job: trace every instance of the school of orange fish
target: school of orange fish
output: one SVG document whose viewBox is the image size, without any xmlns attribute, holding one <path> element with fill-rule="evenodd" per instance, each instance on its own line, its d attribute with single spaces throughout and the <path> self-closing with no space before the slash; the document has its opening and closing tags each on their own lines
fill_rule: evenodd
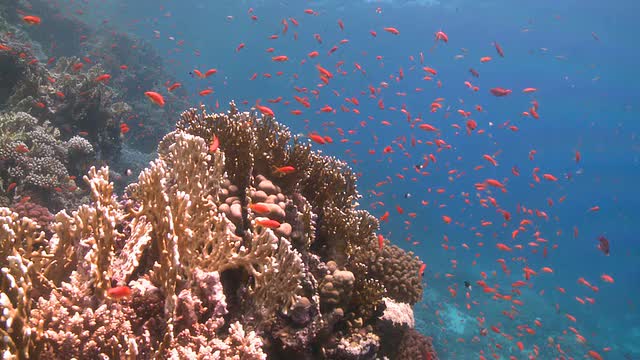
<svg viewBox="0 0 640 360">
<path fill-rule="evenodd" d="M 429 269 L 437 273 L 434 279 L 446 278 L 451 299 L 477 320 L 478 332 L 472 339 L 460 338 L 460 342 L 476 342 L 489 335 L 514 344 L 517 350 L 507 350 L 501 341 L 493 341 L 476 355 L 480 358 L 540 358 L 540 347 L 554 347 L 559 358 L 584 357 L 600 360 L 611 348 L 591 345 L 591 339 L 580 330 L 580 319 L 556 305 L 558 316 L 566 317 L 565 342 L 573 341 L 583 345 L 584 353 L 566 355 L 560 341 L 527 345 L 526 337 L 545 331 L 545 319 L 536 319 L 530 323 L 522 323 L 518 318 L 527 311 L 526 301 L 520 296 L 522 288 L 533 288 L 536 278 L 555 274 L 552 266 L 534 268 L 527 265 L 527 256 L 541 255 L 545 260 L 558 246 L 563 236 L 579 237 L 578 227 L 569 236 L 560 231 L 544 235 L 538 224 L 554 221 L 553 207 L 568 200 L 566 195 L 555 199 L 548 197 L 547 208 L 532 208 L 518 203 L 515 207 L 501 205 L 510 195 L 510 184 L 522 178 L 537 195 L 544 197 L 549 185 L 565 181 L 564 176 L 546 171 L 544 164 L 536 164 L 536 149 L 532 148 L 525 160 L 535 164 L 532 173 L 525 175 L 514 165 L 507 174 L 497 171 L 503 149 L 469 158 L 456 153 L 456 147 L 466 142 L 491 143 L 494 132 L 512 132 L 517 138 L 526 136 L 518 124 L 535 121 L 535 126 L 544 126 L 544 108 L 535 98 L 538 88 L 511 89 L 508 85 L 485 85 L 480 79 L 483 64 L 506 60 L 509 55 L 497 41 L 491 40 L 486 52 L 477 58 L 477 65 L 467 70 L 469 79 L 460 84 L 445 84 L 459 89 L 469 99 L 481 91 L 509 101 L 514 98 L 522 105 L 517 120 L 489 123 L 485 105 L 474 104 L 473 100 L 447 99 L 438 95 L 447 78 L 430 59 L 444 47 L 465 47 L 443 29 L 431 29 L 430 47 L 416 54 L 409 54 L 406 69 L 385 67 L 384 55 L 363 53 L 370 65 L 375 60 L 375 70 L 358 63 L 339 59 L 341 48 L 352 45 L 346 35 L 355 32 L 368 33 L 373 40 L 386 36 L 402 41 L 402 26 L 393 24 L 376 28 L 349 29 L 349 20 L 341 19 L 334 23 L 326 10 L 307 9 L 300 13 L 279 18 L 279 28 L 253 27 L 251 31 L 264 32 L 262 43 L 246 41 L 227 51 L 238 54 L 248 47 L 262 47 L 267 54 L 263 61 L 281 64 L 281 69 L 274 74 L 249 70 L 246 78 L 252 80 L 284 76 L 293 80 L 291 91 L 267 100 L 243 100 L 244 104 L 252 106 L 264 116 L 275 116 L 286 123 L 304 123 L 306 136 L 318 147 L 332 153 L 331 146 L 340 146 L 356 168 L 375 160 L 381 169 L 363 176 L 379 181 L 365 191 L 373 212 L 379 214 L 383 232 L 390 222 L 404 225 L 409 232 L 439 215 L 444 231 L 439 245 L 451 254 L 451 270 Z M 332 45 L 323 44 L 322 33 L 313 33 L 313 44 L 306 54 L 284 53 L 286 42 L 298 41 L 297 29 L 305 27 L 305 17 L 327 17 L 333 24 L 324 30 L 345 34 L 343 39 Z M 462 286 L 462 279 L 456 278 L 457 261 L 454 255 L 460 251 L 472 252 L 475 257 L 502 255 L 497 261 L 503 273 L 478 271 L 478 279 Z M 223 65 L 193 68 L 194 79 L 199 85 L 194 92 L 206 104 L 218 108 L 220 102 L 209 96 L 215 93 L 213 80 L 225 72 Z M 426 184 L 425 194 L 406 194 L 413 199 L 412 211 L 407 211 L 399 204 L 390 203 L 404 194 L 384 194 L 404 183 Z M 445 187 L 429 187 L 429 177 L 444 173 L 451 183 L 467 178 L 473 186 L 460 194 L 449 194 Z M 164 91 L 145 89 L 139 93 L 160 108 L 175 97 L 172 92 L 184 84 L 166 82 Z M 479 299 L 491 299 L 499 302 L 511 323 L 485 317 L 482 308 L 487 303 Z M 577 282 L 597 293 L 615 281 L 611 274 L 602 274 L 599 279 L 576 278 Z M 434 247 L 436 242 L 414 234 L 407 237 L 407 247 L 414 247 L 419 254 L 421 247 Z M 367 84 L 359 89 L 347 89 L 332 85 L 338 77 L 357 78 L 356 84 Z M 448 238 L 446 227 L 463 229 L 473 236 L 463 241 Z M 409 91 L 393 91 L 410 77 L 420 79 L 424 84 Z M 605 237 L 593 238 L 593 246 L 605 256 L 609 255 L 609 242 Z M 424 105 L 411 107 L 402 101 L 411 92 L 417 94 Z M 314 82 L 303 84 L 293 68 L 315 74 Z M 36 27 L 47 19 L 25 13 L 23 19 L 26 24 Z M 251 22 L 260 23 L 260 15 L 250 7 L 245 14 Z M 575 297 L 576 303 L 588 306 L 596 301 L 592 296 Z M 567 154 L 566 162 L 581 163 L 581 152 Z M 402 134 L 391 141 L 383 140 L 387 128 Z M 297 170 L 283 163 L 276 171 L 285 175 Z M 511 280 L 511 286 L 506 288 L 498 286 L 501 276 Z M 113 75 L 104 73 L 94 81 L 108 83 Z M 597 203 L 584 210 L 587 215 L 601 210 Z M 386 78 L 378 82 L 372 73 L 386 72 Z M 361 108 L 375 106 L 377 112 L 361 113 Z M 125 137 L 130 127 L 122 121 L 121 132 Z M 559 283 L 555 289 L 563 295 L 570 296 Z M 472 171 L 459 170 L 470 163 L 474 165 Z M 231 22 L 241 15 L 229 15 L 226 20 Z M 212 152 L 218 147 L 216 138 L 211 145 Z M 384 237 L 380 234 L 379 247 L 384 245 Z M 421 273 L 430 268 L 428 263 L 421 268 Z M 467 216 L 466 209 L 475 213 L 474 217 Z M 383 8 L 376 8 L 376 14 L 383 14 Z M 452 160 L 441 163 L 443 155 Z M 121 70 L 127 72 L 127 65 L 122 63 Z M 482 251 L 489 247 L 499 251 Z M 186 45 L 177 40 L 177 47 Z"/>
</svg>

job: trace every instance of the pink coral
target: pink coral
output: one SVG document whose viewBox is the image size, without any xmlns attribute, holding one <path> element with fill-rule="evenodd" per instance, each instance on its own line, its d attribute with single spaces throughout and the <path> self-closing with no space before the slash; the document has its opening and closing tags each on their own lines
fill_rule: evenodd
<svg viewBox="0 0 640 360">
<path fill-rule="evenodd" d="M 19 214 L 19 216 L 29 218 L 37 222 L 38 225 L 43 229 L 47 229 L 49 224 L 53 221 L 54 218 L 47 208 L 40 205 L 36 203 L 29 201 L 22 201 L 16 203 L 11 206 L 11 210 Z"/>
</svg>

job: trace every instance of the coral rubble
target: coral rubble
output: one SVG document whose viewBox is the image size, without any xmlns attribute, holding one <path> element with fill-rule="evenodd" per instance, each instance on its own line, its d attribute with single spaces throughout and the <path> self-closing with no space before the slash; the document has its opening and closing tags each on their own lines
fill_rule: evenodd
<svg viewBox="0 0 640 360">
<path fill-rule="evenodd" d="M 165 136 L 158 146 L 158 155 L 118 199 L 107 168 L 92 168 L 84 179 L 91 191 L 91 202 L 70 213 L 64 210 L 57 213 L 48 235 L 40 224 L 7 208 L 0 208 L 0 253 L 10 261 L 1 270 L 0 350 L 6 357 L 87 358 L 320 359 L 414 358 L 416 353 L 427 359 L 436 359 L 429 339 L 414 331 L 412 305 L 422 297 L 419 259 L 387 242 L 380 249 L 377 240 L 378 221 L 358 206 L 354 172 L 343 162 L 313 152 L 309 144 L 269 116 L 260 118 L 253 112 L 239 112 L 233 103 L 228 114 L 208 114 L 204 109 L 184 111 L 174 131 Z M 282 172 L 282 166 L 293 166 L 293 171 Z"/>
</svg>

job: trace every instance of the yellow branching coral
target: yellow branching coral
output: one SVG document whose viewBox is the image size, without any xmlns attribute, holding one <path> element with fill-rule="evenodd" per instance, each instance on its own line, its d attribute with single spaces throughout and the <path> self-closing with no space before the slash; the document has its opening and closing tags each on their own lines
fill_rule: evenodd
<svg viewBox="0 0 640 360">
<path fill-rule="evenodd" d="M 253 303 L 266 314 L 273 314 L 277 311 L 286 312 L 297 301 L 301 278 L 304 273 L 304 266 L 298 252 L 292 248 L 288 240 L 276 237 L 271 230 L 265 229 L 253 235 L 253 239 L 248 246 L 243 246 L 242 239 L 231 232 L 228 220 L 224 216 L 216 217 L 215 236 L 210 238 L 208 243 L 204 244 L 202 256 L 198 258 L 198 266 L 204 269 L 221 272 L 232 268 L 243 268 L 253 279 L 251 290 Z"/>
<path fill-rule="evenodd" d="M 110 267 L 113 255 L 115 241 L 123 236 L 116 228 L 124 216 L 119 205 L 113 196 L 113 184 L 109 182 L 108 169 L 104 168 L 98 170 L 91 168 L 89 175 L 84 177 L 85 182 L 90 186 L 93 205 L 84 205 L 80 207 L 69 216 L 64 210 L 56 215 L 56 222 L 53 227 L 55 232 L 50 244 L 50 251 L 55 255 L 56 261 L 49 270 L 49 279 L 57 283 L 71 271 L 75 265 L 80 264 L 74 274 L 74 279 L 79 284 L 85 284 L 94 288 L 94 294 L 100 299 L 104 298 L 107 290 L 110 286 Z"/>
</svg>

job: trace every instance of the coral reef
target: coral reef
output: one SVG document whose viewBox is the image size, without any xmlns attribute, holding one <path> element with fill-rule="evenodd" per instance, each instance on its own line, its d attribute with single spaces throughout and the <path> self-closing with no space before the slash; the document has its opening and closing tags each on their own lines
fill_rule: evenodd
<svg viewBox="0 0 640 360">
<path fill-rule="evenodd" d="M 93 147 L 87 140 L 77 136 L 72 138 L 65 142 L 61 140 L 59 131 L 48 122 L 40 123 L 35 117 L 23 112 L 0 113 L 0 181 L 7 204 L 18 193 L 24 196 L 20 200 L 31 198 L 41 204 L 46 204 L 55 209 L 59 209 L 69 205 L 69 196 L 76 192 L 77 187 L 72 178 L 85 172 L 88 163 L 94 159 Z"/>
<path fill-rule="evenodd" d="M 0 348 L 7 356 L 61 358 L 120 358 L 307 359 L 324 358 L 339 359 L 410 358 L 415 353 L 434 355 L 413 327 L 411 305 L 422 297 L 418 258 L 390 244 L 377 248 L 377 220 L 358 207 L 354 173 L 341 161 L 315 153 L 307 142 L 292 136 L 287 128 L 270 117 L 258 117 L 255 112 L 239 112 L 232 102 L 229 113 L 209 114 L 204 109 L 184 111 L 174 131 L 165 136 L 158 146 L 158 156 L 126 190 L 121 200 L 116 197 L 108 168 L 92 168 L 84 179 L 91 193 L 91 202 L 70 213 L 65 210 L 56 213 L 49 237 L 36 222 L 0 207 L 2 253 L 13 260 L 2 272 L 1 295 L 3 309 L 0 327 L 4 339 Z M 402 339 L 407 348 L 400 351 L 394 345 Z"/>
<path fill-rule="evenodd" d="M 86 192 L 78 190 L 78 186 L 73 179 L 82 176 L 87 170 L 89 164 L 95 161 L 112 162 L 118 158 L 120 149 L 120 130 L 114 109 L 114 91 L 94 79 L 102 70 L 98 64 L 84 72 L 70 71 L 68 67 L 79 59 L 58 59 L 58 67 L 51 71 L 34 59 L 31 48 L 14 39 L 10 43 L 11 50 L 0 52 L 0 80 L 3 84 L 0 96 L 0 184 L 2 188 L 0 203 L 7 205 L 22 198 L 32 198 L 32 201 L 56 211 L 66 207 L 74 207 L 83 201 Z"/>
</svg>

